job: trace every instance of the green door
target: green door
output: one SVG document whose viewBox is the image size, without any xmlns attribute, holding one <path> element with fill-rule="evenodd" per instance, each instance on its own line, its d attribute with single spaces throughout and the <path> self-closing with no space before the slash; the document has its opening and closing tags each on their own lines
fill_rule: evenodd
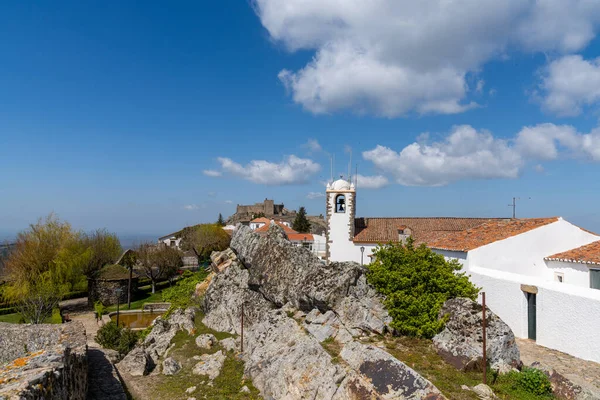
<svg viewBox="0 0 600 400">
<path fill-rule="evenodd" d="M 528 338 L 536 341 L 536 294 L 531 293 L 527 293 L 528 313 Z"/>
<path fill-rule="evenodd" d="M 590 287 L 594 289 L 600 289 L 600 270 L 591 269 L 589 273 L 590 273 Z"/>
</svg>

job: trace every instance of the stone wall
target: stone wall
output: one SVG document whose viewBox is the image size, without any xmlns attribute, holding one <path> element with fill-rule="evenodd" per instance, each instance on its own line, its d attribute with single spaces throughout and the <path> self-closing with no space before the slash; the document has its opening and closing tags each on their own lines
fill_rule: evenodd
<svg viewBox="0 0 600 400">
<path fill-rule="evenodd" d="M 96 301 L 100 301 L 105 305 L 116 305 L 118 301 L 122 304 L 127 302 L 128 284 L 128 279 L 118 280 L 94 280 L 90 279 L 88 287 L 88 303 L 91 307 Z M 137 286 L 137 278 L 132 278 L 132 292 Z M 122 293 L 118 297 L 116 289 L 120 288 Z"/>
<path fill-rule="evenodd" d="M 21 325 L 0 323 L 0 399 L 43 399 L 85 399 L 87 392 L 87 346 L 84 326 L 78 322 L 72 322 L 67 324 L 55 325 L 44 324 L 36 325 Z"/>
</svg>

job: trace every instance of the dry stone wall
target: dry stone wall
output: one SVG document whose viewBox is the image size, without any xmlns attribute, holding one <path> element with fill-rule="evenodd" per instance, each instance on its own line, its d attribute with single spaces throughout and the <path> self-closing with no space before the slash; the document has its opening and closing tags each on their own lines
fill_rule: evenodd
<svg viewBox="0 0 600 400">
<path fill-rule="evenodd" d="M 60 399 L 85 399 L 87 392 L 87 348 L 85 330 L 84 326 L 78 322 L 72 322 L 67 324 L 57 325 L 21 325 L 0 323 L 0 400 L 17 399 L 45 399 L 49 400 Z"/>
</svg>

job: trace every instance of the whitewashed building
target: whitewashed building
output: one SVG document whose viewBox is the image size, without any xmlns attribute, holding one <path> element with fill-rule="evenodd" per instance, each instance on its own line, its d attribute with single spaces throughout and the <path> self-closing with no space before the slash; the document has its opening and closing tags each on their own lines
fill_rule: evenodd
<svg viewBox="0 0 600 400">
<path fill-rule="evenodd" d="M 392 242 L 401 242 L 412 236 L 416 244 L 424 243 L 437 253 L 460 262 L 472 281 L 486 292 L 487 305 L 509 325 L 517 337 L 534 339 L 538 344 L 585 359 L 600 362 L 600 236 L 580 228 L 559 217 L 530 219 L 426 217 L 370 218 L 356 218 L 356 189 L 350 182 L 339 180 L 328 185 L 326 192 L 328 229 L 326 254 L 329 261 L 354 261 L 366 264 L 370 262 L 370 256 L 377 245 Z"/>
</svg>

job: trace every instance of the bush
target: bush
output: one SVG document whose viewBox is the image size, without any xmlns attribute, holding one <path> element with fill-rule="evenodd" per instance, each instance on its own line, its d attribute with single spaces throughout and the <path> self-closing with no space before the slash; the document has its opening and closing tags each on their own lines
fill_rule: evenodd
<svg viewBox="0 0 600 400">
<path fill-rule="evenodd" d="M 107 311 L 106 307 L 105 307 L 101 301 L 96 301 L 94 304 L 94 308 L 98 319 L 102 318 L 102 315 L 106 313 Z"/>
<path fill-rule="evenodd" d="M 391 326 L 400 334 L 409 336 L 430 338 L 442 330 L 445 320 L 438 320 L 438 314 L 441 307 L 446 300 L 457 297 L 464 297 L 476 300 L 479 289 L 471 283 L 465 274 L 459 272 L 462 267 L 456 260 L 446 261 L 443 256 L 435 253 L 423 245 L 415 248 L 411 237 L 406 244 L 391 244 L 377 247 L 374 253 L 374 262 L 368 266 L 367 278 L 369 283 L 375 287 L 377 291 L 385 296 L 384 304 L 393 320 Z"/>
<path fill-rule="evenodd" d="M 171 309 L 180 308 L 185 308 L 191 305 L 193 300 L 192 297 L 195 291 L 196 285 L 204 280 L 208 274 L 208 272 L 204 270 L 200 270 L 199 272 L 193 273 L 189 271 L 184 272 L 181 279 L 176 282 L 174 286 L 164 289 L 162 293 L 162 301 L 171 303 Z"/>
<path fill-rule="evenodd" d="M 517 385 L 524 390 L 532 394 L 539 395 L 539 396 L 551 394 L 552 393 L 552 389 L 550 381 L 548 377 L 545 373 L 540 370 L 533 368 L 525 368 L 518 374 L 517 381 Z"/>
<path fill-rule="evenodd" d="M 121 354 L 127 354 L 137 343 L 139 337 L 138 333 L 131 330 L 131 329 L 120 326 L 118 326 L 113 320 L 100 328 L 97 333 L 95 339 L 102 347 L 110 349 L 116 350 Z"/>
</svg>

